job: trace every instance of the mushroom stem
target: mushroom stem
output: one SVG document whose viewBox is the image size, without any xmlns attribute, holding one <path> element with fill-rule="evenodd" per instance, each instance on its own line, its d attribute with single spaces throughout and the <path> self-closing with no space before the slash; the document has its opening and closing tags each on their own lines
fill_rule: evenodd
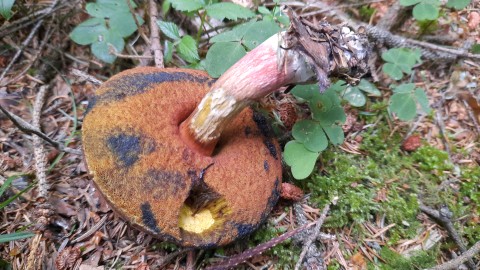
<svg viewBox="0 0 480 270">
<path fill-rule="evenodd" d="M 224 128 L 231 122 L 233 118 L 252 102 L 286 85 L 301 83 L 313 83 L 316 79 L 314 68 L 309 64 L 301 53 L 297 50 L 283 49 L 288 47 L 284 38 L 287 32 L 282 32 L 271 37 L 246 55 L 223 74 L 215 83 L 199 104 L 195 110 L 180 126 L 180 134 L 184 141 L 191 149 L 207 156 L 211 155 L 217 143 Z"/>
</svg>

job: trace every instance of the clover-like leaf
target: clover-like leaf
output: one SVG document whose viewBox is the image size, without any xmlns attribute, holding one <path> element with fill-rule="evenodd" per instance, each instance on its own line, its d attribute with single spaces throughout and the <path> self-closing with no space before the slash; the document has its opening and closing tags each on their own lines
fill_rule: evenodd
<svg viewBox="0 0 480 270">
<path fill-rule="evenodd" d="M 429 20 L 434 20 L 438 18 L 439 14 L 439 9 L 438 5 L 434 5 L 426 3 L 420 3 L 414 7 L 412 13 L 415 19 L 420 20 L 418 21 Z"/>
<path fill-rule="evenodd" d="M 123 13 L 127 12 L 130 13 L 130 7 L 126 1 L 110 0 L 98 0 L 95 2 L 87 3 L 86 8 L 87 13 L 93 17 L 102 18 L 110 18 L 115 15 L 119 13 Z M 136 3 L 132 0 L 130 0 L 130 4 L 132 8 L 136 8 Z"/>
<path fill-rule="evenodd" d="M 292 174 L 295 179 L 304 179 L 308 177 L 312 172 L 314 168 L 317 158 L 318 160 L 319 152 L 312 152 L 306 149 L 302 143 L 295 141 L 289 141 L 285 146 L 284 153 L 284 157 L 285 161 L 291 168 Z"/>
<path fill-rule="evenodd" d="M 456 9 L 458 10 L 466 8 L 466 7 L 470 4 L 471 0 L 448 0 L 448 1 L 446 5 L 447 7 Z"/>
<path fill-rule="evenodd" d="M 222 74 L 230 67 L 246 54 L 244 47 L 238 42 L 219 42 L 212 45 L 208 51 L 206 57 L 206 69 L 210 76 L 217 78 Z"/>
<path fill-rule="evenodd" d="M 201 0 L 169 0 L 173 7 L 178 10 L 181 11 L 190 12 L 198 10 L 204 7 L 205 7 L 205 1 Z"/>
<path fill-rule="evenodd" d="M 390 97 L 390 104 L 389 106 L 390 110 L 396 114 L 399 119 L 405 121 L 412 120 L 416 115 L 417 114 L 415 101 L 410 93 L 396 93 Z"/>
<path fill-rule="evenodd" d="M 393 91 L 395 93 L 412 93 L 415 87 L 415 84 L 413 83 L 408 83 L 406 84 L 401 84 L 395 87 Z"/>
<path fill-rule="evenodd" d="M 418 50 L 413 50 L 406 48 L 393 48 L 382 54 L 382 59 L 388 63 L 383 64 L 382 70 L 388 75 L 394 79 L 399 81 L 403 77 L 403 73 L 410 74 L 414 65 L 420 63 L 419 54 Z"/>
<path fill-rule="evenodd" d="M 113 63 L 117 57 L 115 55 L 110 53 L 110 46 L 113 46 L 116 51 L 119 52 L 123 50 L 125 43 L 123 38 L 114 34 L 108 32 L 96 42 L 92 43 L 91 46 L 92 53 L 99 59 L 104 62 L 109 63 Z"/>
<path fill-rule="evenodd" d="M 415 97 L 417 102 L 419 103 L 421 108 L 425 113 L 429 113 L 431 110 L 429 103 L 428 97 L 425 92 L 422 88 L 416 88 L 414 94 Z"/>
<path fill-rule="evenodd" d="M 364 94 L 362 93 L 358 87 L 350 87 L 346 89 L 343 94 L 343 98 L 348 101 L 351 105 L 355 107 L 359 107 L 364 106 L 366 102 L 366 98 Z"/>
<path fill-rule="evenodd" d="M 270 37 L 276 33 L 280 32 L 280 27 L 276 23 L 272 21 L 259 21 L 252 24 L 251 28 L 247 31 L 243 37 L 243 44 L 247 47 L 248 51 L 253 49 Z"/>
<path fill-rule="evenodd" d="M 381 93 L 375 85 L 371 83 L 367 80 L 363 79 L 362 78 L 357 86 L 357 87 L 364 92 L 365 92 L 371 95 L 372 96 L 377 96 L 375 97 L 381 96 Z"/>
<path fill-rule="evenodd" d="M 230 19 L 230 20 L 245 19 L 255 16 L 255 14 L 250 10 L 237 4 L 225 2 L 220 2 L 222 3 L 217 3 L 206 6 L 205 9 L 208 15 L 214 18 L 219 20 Z"/>
<path fill-rule="evenodd" d="M 123 37 L 127 37 L 129 36 L 137 30 L 137 25 L 132 15 L 129 11 L 125 12 L 119 12 L 109 18 L 109 27 L 110 25 L 109 31 L 116 34 L 117 35 Z M 138 23 L 141 25 L 145 22 L 143 20 L 140 16 L 136 15 L 135 15 Z"/>
<path fill-rule="evenodd" d="M 320 97 L 321 95 L 318 90 L 318 86 L 316 85 L 296 85 L 291 91 L 291 92 L 295 97 L 300 98 L 306 101 L 312 100 Z"/>
<path fill-rule="evenodd" d="M 9 20 L 11 18 L 12 14 L 11 10 L 15 1 L 16 0 L 0 0 L 0 14 L 5 20 Z"/>
<path fill-rule="evenodd" d="M 232 29 L 232 30 L 221 33 L 215 36 L 210 39 L 210 42 L 214 43 L 219 42 L 232 42 L 234 41 L 241 42 L 244 36 L 252 27 L 256 22 L 255 20 L 251 20 L 251 21 L 245 23 L 237 26 Z"/>
<path fill-rule="evenodd" d="M 105 20 L 102 18 L 91 18 L 76 26 L 70 34 L 71 39 L 78 44 L 82 45 L 86 45 L 91 44 L 98 41 L 99 37 L 103 37 L 108 31 Z"/>
<path fill-rule="evenodd" d="M 326 149 L 328 145 L 328 141 L 326 136 L 319 122 L 306 119 L 308 120 L 301 120 L 296 123 L 293 127 L 292 132 L 293 137 L 298 141 L 304 144 L 305 148 L 313 152 L 320 152 Z"/>
<path fill-rule="evenodd" d="M 164 35 L 174 40 L 178 40 L 181 38 L 179 32 L 178 26 L 175 24 L 171 22 L 167 22 L 159 20 L 157 20 L 157 24 Z"/>
<path fill-rule="evenodd" d="M 181 39 L 177 46 L 177 50 L 180 57 L 186 61 L 190 63 L 197 62 L 200 58 L 198 54 L 196 41 L 195 41 L 192 36 L 186 35 L 181 38 Z"/>
<path fill-rule="evenodd" d="M 333 106 L 330 110 L 322 112 L 316 113 L 313 116 L 313 118 L 319 121 L 324 125 L 343 124 L 346 120 L 346 116 L 344 111 L 342 107 L 338 106 Z"/>
<path fill-rule="evenodd" d="M 345 138 L 344 135 L 344 133 L 342 127 L 337 125 L 322 125 L 322 127 L 324 131 L 328 137 L 330 141 L 333 145 L 339 145 L 343 143 Z"/>
</svg>

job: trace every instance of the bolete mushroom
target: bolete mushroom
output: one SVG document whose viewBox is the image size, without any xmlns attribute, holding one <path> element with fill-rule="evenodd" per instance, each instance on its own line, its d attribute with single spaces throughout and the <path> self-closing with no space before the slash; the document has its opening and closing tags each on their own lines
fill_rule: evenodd
<svg viewBox="0 0 480 270">
<path fill-rule="evenodd" d="M 282 178 L 281 151 L 265 118 L 248 107 L 252 102 L 285 85 L 315 81 L 319 67 L 301 42 L 292 42 L 298 32 L 294 30 L 274 35 L 249 53 L 215 81 L 202 71 L 175 68 L 161 69 L 144 67 L 124 71 L 112 77 L 97 90 L 83 122 L 83 143 L 86 161 L 95 183 L 99 190 L 114 209 L 133 225 L 154 235 L 184 246 L 203 247 L 213 247 L 227 244 L 250 233 L 261 224 L 277 201 Z M 327 75 L 345 68 L 329 57 L 333 54 L 332 40 L 317 43 L 325 54 L 325 64 L 322 71 Z M 348 55 L 347 60 L 364 61 L 363 53 L 344 47 L 343 56 Z M 358 69 L 358 65 L 349 63 L 348 70 Z M 342 43 L 350 40 L 342 36 Z"/>
</svg>

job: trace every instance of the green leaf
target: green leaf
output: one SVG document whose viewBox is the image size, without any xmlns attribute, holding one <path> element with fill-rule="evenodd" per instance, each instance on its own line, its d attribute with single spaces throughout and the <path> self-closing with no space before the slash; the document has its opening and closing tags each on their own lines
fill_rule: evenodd
<svg viewBox="0 0 480 270">
<path fill-rule="evenodd" d="M 125 44 L 123 38 L 114 34 L 108 32 L 100 38 L 98 42 L 93 43 L 91 46 L 92 53 L 99 59 L 104 62 L 109 63 L 113 63 L 117 57 L 110 53 L 110 44 L 114 47 L 117 52 L 122 52 Z"/>
<path fill-rule="evenodd" d="M 364 94 L 362 93 L 358 87 L 349 87 L 344 91 L 343 95 L 342 95 L 344 99 L 348 101 L 351 105 L 355 107 L 359 107 L 364 106 L 366 102 L 366 98 Z"/>
<path fill-rule="evenodd" d="M 267 8 L 264 6 L 260 6 L 258 7 L 258 11 L 260 14 L 269 15 L 273 15 L 271 11 Z"/>
<path fill-rule="evenodd" d="M 292 130 L 292 134 L 295 139 L 299 142 L 303 143 L 306 149 L 313 152 L 320 152 L 326 149 L 328 145 L 328 141 L 324 131 L 319 123 L 315 121 L 311 120 L 301 120 L 296 122 Z"/>
<path fill-rule="evenodd" d="M 78 44 L 82 45 L 86 45 L 91 44 L 98 41 L 99 37 L 105 35 L 108 31 L 105 20 L 102 18 L 91 18 L 81 23 L 77 26 L 74 29 L 70 34 L 71 39 Z"/>
<path fill-rule="evenodd" d="M 284 157 L 285 161 L 291 168 L 292 174 L 295 179 L 304 179 L 309 176 L 312 172 L 314 168 L 317 159 L 320 153 L 310 151 L 305 148 L 303 144 L 296 141 L 289 141 L 285 146 L 284 153 Z"/>
<path fill-rule="evenodd" d="M 190 63 L 196 62 L 196 61 L 200 60 L 200 58 L 198 54 L 196 41 L 191 36 L 187 35 L 186 35 L 181 38 L 180 42 L 177 46 L 177 50 L 180 57 L 186 61 Z"/>
<path fill-rule="evenodd" d="M 87 3 L 86 8 L 87 13 L 93 17 L 104 18 L 110 18 L 117 15 L 119 13 L 123 13 L 127 12 L 130 13 L 130 8 L 125 0 L 98 0 L 95 2 Z M 133 9 L 137 7 L 133 0 L 130 0 L 130 3 Z"/>
<path fill-rule="evenodd" d="M 343 143 L 345 136 L 344 138 L 344 133 L 342 127 L 337 125 L 333 125 L 327 126 L 322 125 L 323 130 L 324 130 L 328 137 L 331 143 L 335 145 L 339 145 Z"/>
<path fill-rule="evenodd" d="M 212 45 L 208 51 L 206 57 L 206 69 L 210 76 L 217 78 L 222 74 L 230 67 L 246 54 L 244 47 L 238 42 L 219 42 Z"/>
<path fill-rule="evenodd" d="M 394 93 L 406 93 L 411 94 L 413 91 L 415 87 L 415 84 L 413 83 L 409 83 L 407 84 L 401 84 L 395 87 L 393 90 Z"/>
<path fill-rule="evenodd" d="M 35 184 L 36 186 L 36 182 L 34 182 L 30 184 L 24 189 L 0 203 L 0 209 L 2 209 L 12 202 L 24 193 L 31 189 Z M 13 177 L 14 178 L 18 176 L 11 176 L 12 180 L 10 181 L 13 181 Z M 7 178 L 7 180 L 6 183 L 8 180 Z M 3 190 L 2 192 L 4 192 Z M 5 186 L 5 183 L 4 184 Z M 2 187 L 3 189 L 3 186 Z"/>
<path fill-rule="evenodd" d="M 164 43 L 164 59 L 165 63 L 167 63 L 171 62 L 173 55 L 173 43 L 167 40 Z"/>
<path fill-rule="evenodd" d="M 10 176 L 10 178 L 9 176 L 1 187 L 0 185 L 0 198 L 9 186 L 10 188 L 10 186 L 15 178 L 19 176 Z"/>
<path fill-rule="evenodd" d="M 381 96 L 381 92 L 377 89 L 375 85 L 371 83 L 367 80 L 363 79 L 361 79 L 359 84 L 356 86 L 361 90 L 369 94 L 372 96 L 376 96 L 377 97 Z"/>
<path fill-rule="evenodd" d="M 221 33 L 215 36 L 210 39 L 210 42 L 214 43 L 217 42 L 230 42 L 235 41 L 240 42 L 244 36 L 252 27 L 256 22 L 255 20 L 251 20 L 251 21 L 245 23 L 237 26 L 232 29 L 232 30 Z"/>
<path fill-rule="evenodd" d="M 190 12 L 198 10 L 204 7 L 205 7 L 205 2 L 200 0 L 170 0 L 171 3 L 174 8 L 180 11 L 183 11 Z"/>
<path fill-rule="evenodd" d="M 35 235 L 34 233 L 30 232 L 14 232 L 16 233 L 4 234 L 0 235 L 0 243 L 5 243 L 7 242 L 14 241 L 31 237 Z"/>
<path fill-rule="evenodd" d="M 346 116 L 344 111 L 342 107 L 338 106 L 334 106 L 329 110 L 327 111 L 314 114 L 313 117 L 314 119 L 319 121 L 323 125 L 321 126 L 326 126 L 336 124 L 341 124 L 345 122 L 346 120 Z"/>
<path fill-rule="evenodd" d="M 138 30 L 134 19 L 131 13 L 128 11 L 126 12 L 119 12 L 114 15 L 110 17 L 109 22 L 110 27 L 109 32 L 113 34 L 121 37 L 125 37 L 129 36 L 133 33 Z M 135 15 L 140 26 L 145 22 L 143 20 L 139 15 Z"/>
<path fill-rule="evenodd" d="M 448 1 L 446 5 L 447 7 L 456 9 L 458 10 L 466 8 L 466 7 L 470 4 L 471 0 L 448 0 Z"/>
<path fill-rule="evenodd" d="M 480 44 L 474 44 L 471 48 L 471 52 L 474 54 L 480 54 Z"/>
<path fill-rule="evenodd" d="M 315 99 L 320 98 L 321 94 L 319 93 L 318 86 L 316 85 L 296 85 L 291 91 L 291 92 L 295 97 L 303 99 L 307 101 Z"/>
<path fill-rule="evenodd" d="M 382 70 L 388 75 L 397 81 L 403 77 L 403 73 L 410 74 L 414 65 L 420 63 L 419 51 L 406 48 L 394 48 L 387 51 L 382 54 L 382 59 L 388 63 L 383 64 Z"/>
<path fill-rule="evenodd" d="M 251 50 L 259 45 L 272 36 L 280 31 L 280 27 L 276 23 L 272 21 L 259 21 L 252 24 L 243 37 L 243 44 L 248 48 L 246 49 Z"/>
<path fill-rule="evenodd" d="M 339 80 L 329 87 L 329 91 L 330 90 L 337 92 L 339 92 L 339 93 L 345 90 L 348 86 L 348 84 L 343 80 Z M 328 89 L 326 90 L 327 92 L 328 90 Z"/>
<path fill-rule="evenodd" d="M 420 3 L 413 8 L 413 12 L 412 13 L 415 19 L 422 21 L 423 20 L 434 20 L 438 18 L 439 14 L 439 10 L 438 6 L 430 4 L 422 3 Z"/>
<path fill-rule="evenodd" d="M 179 40 L 180 38 L 179 30 L 177 25 L 171 22 L 167 22 L 159 20 L 157 20 L 157 24 L 164 35 L 174 40 Z"/>
<path fill-rule="evenodd" d="M 395 113 L 399 119 L 405 121 L 412 120 L 416 115 L 417 114 L 415 101 L 410 93 L 395 93 L 390 99 L 390 103 L 389 107 L 391 111 Z"/>
<path fill-rule="evenodd" d="M 421 108 L 425 113 L 429 113 L 431 110 L 429 103 L 428 97 L 425 92 L 422 88 L 416 88 L 414 94 L 415 97 L 417 102 L 419 103 Z"/>
<path fill-rule="evenodd" d="M 255 14 L 250 10 L 239 5 L 233 3 L 225 2 L 220 2 L 222 3 L 217 3 L 206 6 L 205 8 L 208 15 L 218 20 L 223 20 L 226 18 L 232 20 L 236 20 L 240 18 L 245 19 L 255 16 Z"/>
<path fill-rule="evenodd" d="M 166 15 L 170 11 L 171 5 L 171 1 L 169 0 L 164 0 L 162 4 L 162 8 L 161 8 L 163 16 L 164 18 Z"/>
<path fill-rule="evenodd" d="M 401 0 L 399 1 L 400 5 L 404 6 L 408 6 L 417 4 L 418 3 L 422 1 L 420 0 Z"/>
<path fill-rule="evenodd" d="M 0 14 L 5 20 L 9 20 L 10 19 L 12 15 L 11 11 L 14 4 L 15 0 L 0 0 Z"/>
</svg>

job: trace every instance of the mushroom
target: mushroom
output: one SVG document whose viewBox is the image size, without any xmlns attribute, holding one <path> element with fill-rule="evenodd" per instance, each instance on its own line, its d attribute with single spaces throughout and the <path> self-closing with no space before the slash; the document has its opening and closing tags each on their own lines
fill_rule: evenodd
<svg viewBox="0 0 480 270">
<path fill-rule="evenodd" d="M 278 199 L 282 176 L 281 150 L 265 117 L 248 107 L 252 102 L 285 85 L 314 82 L 317 78 L 318 68 L 300 41 L 291 45 L 295 30 L 274 35 L 249 53 L 215 81 L 202 71 L 175 68 L 161 69 L 146 67 L 131 69 L 115 75 L 99 88 L 90 104 L 83 122 L 83 141 L 86 163 L 97 187 L 116 212 L 133 225 L 158 237 L 185 246 L 206 248 L 224 245 L 248 235 L 264 221 Z M 337 65 L 323 71 L 326 75 L 339 70 L 342 66 Z M 322 48 L 330 46 L 328 42 L 318 42 Z"/>
</svg>

